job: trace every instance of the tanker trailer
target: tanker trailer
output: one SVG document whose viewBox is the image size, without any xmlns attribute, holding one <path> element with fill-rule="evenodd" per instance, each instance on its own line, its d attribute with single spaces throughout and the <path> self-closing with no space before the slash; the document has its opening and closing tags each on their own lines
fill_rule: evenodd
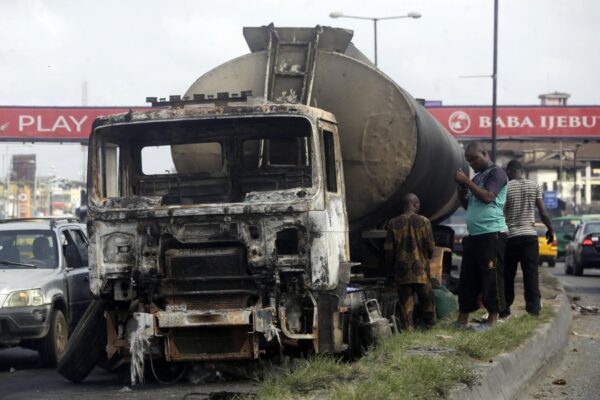
<svg viewBox="0 0 600 400">
<path fill-rule="evenodd" d="M 145 362 L 165 362 L 176 367 L 199 362 L 253 360 L 293 349 L 318 353 L 352 352 L 391 331 L 391 324 L 380 308 L 385 290 L 378 282 L 350 281 L 355 261 L 351 258 L 349 235 L 377 226 L 399 211 L 401 194 L 410 190 L 421 196 L 425 214 L 436 219 L 454 209 L 453 171 L 465 165 L 458 145 L 417 102 L 371 64 L 349 43 L 353 32 L 334 28 L 275 28 L 271 26 L 243 30 L 252 53 L 230 61 L 200 77 L 183 96 L 171 96 L 169 101 L 150 100 L 157 109 L 98 118 L 94 124 L 89 142 L 88 183 L 90 286 L 96 300 L 73 333 L 58 371 L 73 382 L 84 379 L 101 356 L 88 350 L 99 329 L 106 329 L 106 358 L 120 357 L 131 362 L 132 381 L 142 380 Z M 173 166 L 165 170 L 153 170 L 159 150 L 172 157 Z"/>
</svg>

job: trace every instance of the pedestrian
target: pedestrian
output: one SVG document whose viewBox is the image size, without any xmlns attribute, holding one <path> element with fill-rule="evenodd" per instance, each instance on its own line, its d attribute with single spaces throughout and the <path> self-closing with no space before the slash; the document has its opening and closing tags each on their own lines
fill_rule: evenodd
<svg viewBox="0 0 600 400">
<path fill-rule="evenodd" d="M 414 330 L 414 295 L 416 294 L 422 311 L 426 328 L 431 328 L 435 322 L 435 306 L 430 274 L 430 261 L 433 255 L 435 245 L 430 221 L 425 217 L 418 214 L 420 207 L 419 197 L 412 193 L 408 193 L 403 199 L 403 214 L 391 219 L 387 225 L 387 236 L 385 244 L 386 256 L 386 264 L 392 272 L 392 279 L 397 288 L 399 300 L 398 311 L 401 328 L 405 330 Z"/>
<path fill-rule="evenodd" d="M 472 169 L 477 173 L 472 180 L 460 169 L 456 172 L 455 180 L 458 184 L 458 196 L 461 203 L 466 210 L 466 222 L 469 235 L 463 239 L 463 252 L 458 293 L 459 301 L 459 317 L 454 326 L 460 329 L 468 326 L 469 314 L 479 309 L 479 296 L 489 315 L 483 324 L 472 328 L 478 330 L 486 330 L 496 323 L 499 312 L 505 309 L 503 265 L 507 229 L 503 210 L 506 197 L 508 179 L 504 170 L 493 163 L 484 147 L 478 142 L 470 142 L 465 149 L 465 157 Z"/>
<path fill-rule="evenodd" d="M 508 318 L 511 313 L 510 307 L 515 299 L 514 282 L 518 264 L 520 263 L 523 275 L 524 293 L 526 305 L 526 310 L 530 315 L 538 316 L 541 308 L 539 282 L 538 276 L 539 254 L 538 236 L 535 227 L 535 213 L 536 207 L 541 219 L 547 229 L 545 236 L 549 245 L 555 239 L 549 215 L 544 205 L 541 188 L 533 181 L 523 178 L 522 173 L 522 167 L 520 162 L 513 160 L 508 163 L 506 169 L 509 180 L 505 208 L 505 218 L 509 230 L 505 256 L 505 265 L 504 276 L 506 308 L 500 312 L 500 318 Z"/>
</svg>

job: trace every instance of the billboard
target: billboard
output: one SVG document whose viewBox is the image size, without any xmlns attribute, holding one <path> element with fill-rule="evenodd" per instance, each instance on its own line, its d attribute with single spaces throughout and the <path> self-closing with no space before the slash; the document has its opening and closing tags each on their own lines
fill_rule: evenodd
<svg viewBox="0 0 600 400">
<path fill-rule="evenodd" d="M 127 112 L 130 110 L 139 111 L 151 109 L 147 107 L 20 107 L 0 106 L 0 141 L 30 141 L 87 142 L 93 121 L 98 116 Z M 502 139 L 600 139 L 600 106 L 498 106 L 497 111 L 497 138 Z M 428 110 L 454 137 L 468 139 L 487 138 L 491 137 L 491 106 L 438 106 L 442 101 L 426 103 Z"/>
<path fill-rule="evenodd" d="M 514 139 L 543 138 L 554 139 L 558 138 L 569 139 L 583 138 L 600 139 L 600 106 L 558 106 L 554 107 L 546 106 L 503 106 L 497 107 L 496 130 L 498 139 Z M 468 106 L 463 107 L 453 106 L 433 107 L 427 109 L 449 132 L 459 139 L 480 138 L 489 138 L 491 134 L 492 111 L 490 107 Z"/>
<path fill-rule="evenodd" d="M 129 107 L 5 107 L 0 106 L 0 141 L 47 141 L 70 142 L 87 142 L 94 119 L 99 116 L 128 112 L 130 109 L 137 110 L 146 109 L 142 107 L 133 108 Z"/>
</svg>

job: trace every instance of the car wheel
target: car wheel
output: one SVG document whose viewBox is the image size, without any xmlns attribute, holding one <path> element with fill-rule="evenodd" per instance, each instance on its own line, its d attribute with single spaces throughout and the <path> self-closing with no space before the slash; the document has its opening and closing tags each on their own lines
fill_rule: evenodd
<svg viewBox="0 0 600 400">
<path fill-rule="evenodd" d="M 582 276 L 583 274 L 583 265 L 581 264 L 577 264 L 575 261 L 573 269 L 575 277 L 576 276 Z"/>
<path fill-rule="evenodd" d="M 106 344 L 106 321 L 104 317 L 104 312 L 107 307 L 107 301 L 102 299 L 95 299 L 88 307 L 77 325 L 66 347 L 62 358 L 58 364 L 57 370 L 59 374 L 75 383 L 83 381 L 91 372 L 96 365 L 101 360 Z"/>
<path fill-rule="evenodd" d="M 51 314 L 49 331 L 45 338 L 40 342 L 39 353 L 43 365 L 47 367 L 55 367 L 63 355 L 68 339 L 68 326 L 64 315 L 62 311 L 56 308 Z"/>
<path fill-rule="evenodd" d="M 548 261 L 549 268 L 550 267 L 555 267 L 556 263 L 556 259 L 552 259 Z"/>
<path fill-rule="evenodd" d="M 570 275 L 574 272 L 569 264 L 569 258 L 565 256 L 564 267 L 565 265 L 564 270 L 565 275 Z"/>
</svg>

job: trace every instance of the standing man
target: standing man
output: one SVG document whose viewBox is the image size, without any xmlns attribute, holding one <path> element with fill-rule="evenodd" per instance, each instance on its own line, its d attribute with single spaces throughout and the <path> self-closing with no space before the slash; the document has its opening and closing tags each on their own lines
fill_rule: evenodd
<svg viewBox="0 0 600 400">
<path fill-rule="evenodd" d="M 472 169 L 477 173 L 471 181 L 460 168 L 456 173 L 455 179 L 458 184 L 458 197 L 466 211 L 466 220 L 469 236 L 463 239 L 463 257 L 460 275 L 459 290 L 459 316 L 456 324 L 457 328 L 467 328 L 469 313 L 479 309 L 478 299 L 480 295 L 489 315 L 486 322 L 473 329 L 480 330 L 487 330 L 497 321 L 498 313 L 505 309 L 503 263 L 507 229 L 503 210 L 506 197 L 508 180 L 504 171 L 493 163 L 488 153 L 479 142 L 471 142 L 466 147 L 465 156 Z"/>
<path fill-rule="evenodd" d="M 506 169 L 509 180 L 505 210 L 506 221 L 509 231 L 505 259 L 505 268 L 504 275 L 506 307 L 500 314 L 500 318 L 508 318 L 511 312 L 510 307 L 515 299 L 514 282 L 518 263 L 520 263 L 523 274 L 524 292 L 527 313 L 538 316 L 541 308 L 538 274 L 539 254 L 539 247 L 537 233 L 535 227 L 535 209 L 537 208 L 542 221 L 547 228 L 546 237 L 548 244 L 552 243 L 554 235 L 549 216 L 544 206 L 541 188 L 536 183 L 522 177 L 522 167 L 520 162 L 514 160 L 509 162 Z"/>
<path fill-rule="evenodd" d="M 415 293 L 423 310 L 426 328 L 431 328 L 435 322 L 435 310 L 433 294 L 430 278 L 430 260 L 433 254 L 435 245 L 430 221 L 425 217 L 418 214 L 420 207 L 420 200 L 415 194 L 409 193 L 403 198 L 403 214 L 390 220 L 387 226 L 387 236 L 384 248 L 386 252 L 386 264 L 392 271 L 394 282 L 398 288 L 400 321 L 403 329 L 408 330 L 414 329 L 413 315 L 414 307 L 413 297 Z"/>
</svg>

